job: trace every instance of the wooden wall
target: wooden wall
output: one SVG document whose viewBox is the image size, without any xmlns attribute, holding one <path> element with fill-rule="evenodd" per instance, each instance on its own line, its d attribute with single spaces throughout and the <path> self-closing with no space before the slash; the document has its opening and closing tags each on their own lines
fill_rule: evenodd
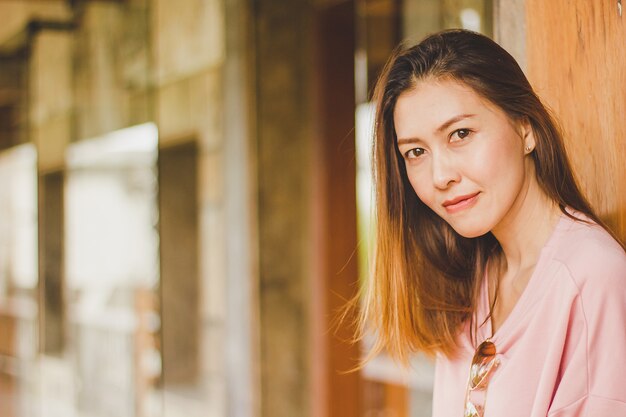
<svg viewBox="0 0 626 417">
<path fill-rule="evenodd" d="M 626 1 L 622 17 L 618 12 L 618 0 L 526 0 L 526 36 L 528 65 L 527 72 L 532 83 L 546 103 L 554 110 L 560 120 L 565 133 L 568 151 L 583 189 L 600 214 L 619 235 L 622 240 L 626 240 Z"/>
</svg>

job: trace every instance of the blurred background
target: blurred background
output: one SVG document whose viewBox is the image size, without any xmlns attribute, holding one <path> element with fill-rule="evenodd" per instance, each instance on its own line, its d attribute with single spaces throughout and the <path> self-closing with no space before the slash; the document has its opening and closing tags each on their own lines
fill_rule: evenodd
<svg viewBox="0 0 626 417">
<path fill-rule="evenodd" d="M 399 41 L 415 42 L 427 34 L 444 28 L 465 27 L 495 38 L 516 57 L 539 92 L 562 120 L 578 176 L 597 208 L 623 239 L 626 235 L 626 131 L 622 120 L 626 111 L 626 37 L 620 1 L 460 0 L 0 0 L 0 415 L 8 417 L 298 417 L 430 417 L 433 363 L 417 354 L 410 369 L 401 369 L 382 354 L 360 371 L 349 373 L 368 346 L 351 343 L 351 317 L 337 325 L 338 311 L 367 278 L 372 226 L 372 205 L 369 160 L 372 118 L 371 91 L 382 66 Z"/>
</svg>

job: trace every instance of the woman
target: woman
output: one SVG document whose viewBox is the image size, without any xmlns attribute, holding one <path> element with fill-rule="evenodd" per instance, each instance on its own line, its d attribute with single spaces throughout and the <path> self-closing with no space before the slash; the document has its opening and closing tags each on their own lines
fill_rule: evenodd
<svg viewBox="0 0 626 417">
<path fill-rule="evenodd" d="M 462 29 L 433 34 L 414 47 L 399 50 L 388 63 L 376 88 L 377 116 L 374 160 L 377 212 L 377 240 L 373 272 L 366 289 L 361 318 L 362 334 L 373 330 L 378 338 L 371 355 L 383 351 L 404 362 L 412 352 L 422 351 L 436 356 L 433 413 L 434 417 L 487 416 L 626 416 L 626 253 L 597 216 L 578 188 L 567 159 L 560 131 L 513 58 L 489 38 Z"/>
</svg>

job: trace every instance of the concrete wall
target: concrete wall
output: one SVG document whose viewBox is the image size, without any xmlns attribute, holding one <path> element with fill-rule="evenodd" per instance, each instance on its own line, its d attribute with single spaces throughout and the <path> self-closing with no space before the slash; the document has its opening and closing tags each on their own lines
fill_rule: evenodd
<svg viewBox="0 0 626 417">
<path fill-rule="evenodd" d="M 526 41 L 527 21 L 532 15 L 527 16 L 525 5 L 527 0 L 493 0 L 494 5 L 493 9 L 494 15 L 494 39 L 510 53 L 517 61 L 522 69 L 526 71 L 527 65 Z"/>
<path fill-rule="evenodd" d="M 30 61 L 30 140 L 37 146 L 40 171 L 58 170 L 64 166 L 66 146 L 71 142 L 73 131 L 73 115 L 74 101 L 72 83 L 73 72 L 71 67 L 73 48 L 72 33 L 45 31 L 35 36 L 32 54 Z"/>
<path fill-rule="evenodd" d="M 260 325 L 261 417 L 286 417 L 307 416 L 310 408 L 307 395 L 310 381 L 308 367 L 310 350 L 308 336 L 310 329 L 308 284 L 311 274 L 307 261 L 311 243 L 309 190 L 312 159 L 312 135 L 310 77 L 312 49 L 312 5 L 306 1 L 261 0 L 255 4 L 257 52 L 255 63 L 258 167 L 259 266 Z"/>
<path fill-rule="evenodd" d="M 199 260 L 195 274 L 198 303 L 196 320 L 197 378 L 184 386 L 164 381 L 165 415 L 205 416 L 252 415 L 254 397 L 251 370 L 251 308 L 241 308 L 251 303 L 244 288 L 251 285 L 253 264 L 249 261 L 250 205 L 251 193 L 248 187 L 250 165 L 246 153 L 248 114 L 233 114 L 241 109 L 242 97 L 247 97 L 247 73 L 241 68 L 247 64 L 242 37 L 244 26 L 228 36 L 229 44 L 239 46 L 226 55 L 226 2 L 219 0 L 132 0 L 125 2 L 79 2 L 77 10 L 69 10 L 66 2 L 27 2 L 8 0 L 0 4 L 3 25 L 0 29 L 0 45 L 21 33 L 30 18 L 39 17 L 68 21 L 74 16 L 78 27 L 74 32 L 42 31 L 34 35 L 28 75 L 30 104 L 28 138 L 38 146 L 40 174 L 63 171 L 68 144 L 148 121 L 155 121 L 158 125 L 162 150 L 192 140 L 197 146 L 198 182 L 193 191 L 196 203 L 187 210 L 195 211 L 199 222 L 196 243 L 180 244 L 174 251 L 196 250 Z M 241 2 L 229 2 L 230 19 L 239 21 L 248 8 Z M 174 325 L 185 329 L 185 315 L 174 318 Z M 176 296 L 182 304 L 190 294 L 180 291 Z M 238 355 L 227 357 L 227 345 Z M 224 106 L 231 105 L 230 117 L 225 115 Z M 163 338 L 177 337 L 165 329 Z M 225 90 L 225 82 L 238 91 Z M 225 75 L 224 66 L 229 65 L 229 76 Z"/>
<path fill-rule="evenodd" d="M 3 24 L 0 28 L 0 42 L 5 42 L 13 38 L 22 31 L 27 21 L 33 18 L 62 20 L 69 17 L 70 11 L 65 2 L 37 2 L 37 3 L 19 0 L 4 0 L 1 5 L 2 9 L 2 20 Z"/>
<path fill-rule="evenodd" d="M 312 116 L 314 102 L 312 58 L 316 53 L 312 40 L 313 3 L 308 1 L 180 0 L 131 0 L 124 2 L 80 2 L 75 12 L 77 29 L 72 33 L 41 32 L 34 40 L 29 79 L 31 84 L 30 127 L 40 153 L 40 175 L 63 170 L 68 145 L 151 120 L 159 127 L 159 147 L 163 153 L 189 142 L 196 144 L 197 171 L 196 198 L 182 211 L 198 218 L 198 237 L 193 242 L 175 239 L 165 251 L 197 251 L 198 267 L 184 267 L 169 277 L 197 283 L 166 292 L 177 305 L 196 299 L 199 306 L 174 312 L 170 323 L 163 321 L 162 340 L 174 343 L 182 332 L 168 331 L 167 326 L 177 326 L 194 334 L 197 372 L 183 382 L 164 378 L 161 392 L 164 416 L 307 416 L 311 408 L 311 296 L 312 269 L 311 192 L 315 138 Z M 28 9 L 19 1 L 0 3 L 0 16 L 13 16 L 7 35 L 19 31 L 33 11 L 49 10 L 47 4 L 36 2 Z M 71 405 L 76 386 L 71 384 L 73 360 L 70 353 L 54 375 L 64 374 L 63 396 Z M 167 211 L 170 203 L 164 200 L 160 209 Z M 336 262 L 345 263 L 342 251 Z M 327 276 L 334 278 L 336 264 Z M 63 18 L 73 17 L 65 8 Z M 323 210 L 331 211 L 333 199 Z M 336 1 L 318 7 L 332 7 Z M 61 13 L 50 5 L 51 13 Z"/>
<path fill-rule="evenodd" d="M 242 1 L 200 0 L 167 1 L 153 0 L 151 16 L 151 36 L 154 84 L 155 115 L 159 128 L 161 150 L 165 152 L 189 141 L 195 142 L 197 149 L 198 178 L 197 191 L 198 240 L 199 324 L 198 333 L 199 371 L 196 383 L 186 387 L 165 382 L 165 414 L 184 408 L 186 415 L 211 416 L 256 416 L 259 398 L 253 358 L 259 342 L 254 339 L 256 310 L 255 264 L 255 160 L 251 146 L 254 100 L 251 62 L 254 58 L 249 3 Z M 197 295 L 179 293 L 183 300 Z M 182 251 L 195 249 L 189 246 L 177 248 Z M 164 339 L 169 337 L 165 328 Z"/>
<path fill-rule="evenodd" d="M 93 138 L 108 132 L 154 120 L 153 104 L 150 92 L 151 71 L 149 18 L 152 6 L 148 0 L 132 0 L 120 4 L 113 2 L 96 2 L 80 3 L 76 13 L 77 29 L 73 36 L 72 76 L 75 105 L 74 109 L 75 115 L 73 140 Z"/>
</svg>

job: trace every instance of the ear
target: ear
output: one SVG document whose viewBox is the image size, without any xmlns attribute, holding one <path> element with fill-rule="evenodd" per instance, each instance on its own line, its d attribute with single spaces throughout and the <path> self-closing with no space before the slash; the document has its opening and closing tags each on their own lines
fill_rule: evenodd
<svg viewBox="0 0 626 417">
<path fill-rule="evenodd" d="M 520 128 L 520 137 L 522 138 L 524 149 L 524 154 L 530 154 L 534 150 L 536 146 L 536 142 L 533 129 L 531 124 L 528 118 L 524 117 L 521 121 L 519 126 Z"/>
</svg>

